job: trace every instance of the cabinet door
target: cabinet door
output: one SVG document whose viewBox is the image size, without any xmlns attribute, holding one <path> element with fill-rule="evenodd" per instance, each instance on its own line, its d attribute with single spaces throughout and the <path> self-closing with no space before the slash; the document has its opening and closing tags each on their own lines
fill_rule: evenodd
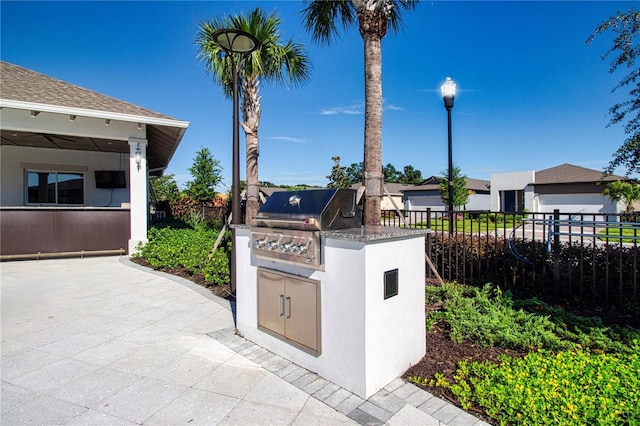
<svg viewBox="0 0 640 426">
<path fill-rule="evenodd" d="M 267 271 L 258 269 L 258 326 L 269 330 L 283 336 L 285 335 L 285 304 L 284 285 L 285 279 L 282 275 L 271 273 Z"/>
<path fill-rule="evenodd" d="M 319 307 L 318 302 L 318 286 L 316 282 L 303 280 L 293 279 L 287 277 L 285 280 L 285 299 L 286 337 L 291 340 L 319 352 L 319 330 L 318 311 Z"/>
</svg>

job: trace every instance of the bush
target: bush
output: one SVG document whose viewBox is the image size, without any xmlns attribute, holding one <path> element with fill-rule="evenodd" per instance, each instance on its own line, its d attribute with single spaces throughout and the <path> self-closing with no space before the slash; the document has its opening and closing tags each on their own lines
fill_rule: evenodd
<svg viewBox="0 0 640 426">
<path fill-rule="evenodd" d="M 430 323 L 435 319 L 443 319 L 449 326 L 451 339 L 458 343 L 467 340 L 472 340 L 482 347 L 498 346 L 507 348 L 528 350 L 538 348 L 558 349 L 563 346 L 560 338 L 554 333 L 555 325 L 546 318 L 513 308 L 513 302 L 509 294 L 504 294 L 497 288 L 487 285 L 481 289 L 470 287 L 460 290 L 449 289 L 444 291 L 448 296 L 443 311 L 432 313 Z"/>
<path fill-rule="evenodd" d="M 636 341 L 632 351 L 626 354 L 596 354 L 583 350 L 567 351 L 554 354 L 544 351 L 533 352 L 521 359 L 504 357 L 499 365 L 487 362 L 469 364 L 463 361 L 455 377 L 455 383 L 448 386 L 466 410 L 473 405 L 481 406 L 491 417 L 499 420 L 500 424 L 527 425 L 640 425 L 640 342 Z"/>
<path fill-rule="evenodd" d="M 216 224 L 223 223 L 228 215 L 229 209 L 229 205 L 228 200 L 218 196 L 207 202 L 200 202 L 188 196 L 183 196 L 178 200 L 170 203 L 170 212 L 173 217 L 177 219 L 188 220 L 192 220 L 195 218 L 201 218 L 202 221 L 211 222 Z"/>
<path fill-rule="evenodd" d="M 223 244 L 212 254 L 211 252 L 219 232 L 202 225 L 192 229 L 177 229 L 168 227 L 160 228 L 151 228 L 148 234 L 148 243 L 141 248 L 138 257 L 144 258 L 155 268 L 164 268 L 168 269 L 183 268 L 192 275 L 202 275 L 207 283 L 215 285 L 226 285 L 229 281 L 230 232 L 228 231 L 223 240 Z"/>
</svg>

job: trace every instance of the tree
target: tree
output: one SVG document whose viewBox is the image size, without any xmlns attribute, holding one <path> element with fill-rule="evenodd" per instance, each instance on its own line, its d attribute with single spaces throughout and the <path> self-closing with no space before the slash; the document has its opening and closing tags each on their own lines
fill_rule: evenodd
<svg viewBox="0 0 640 426">
<path fill-rule="evenodd" d="M 413 10 L 418 0 L 338 0 L 334 1 L 318 0 L 307 1 L 302 13 L 306 30 L 310 31 L 314 40 L 329 45 L 332 39 L 337 38 L 339 34 L 339 27 L 346 28 L 357 25 L 364 42 L 365 113 L 364 136 L 364 169 L 363 184 L 365 188 L 363 215 L 365 225 L 379 225 L 381 216 L 382 180 L 382 77 L 381 40 L 386 35 L 388 28 L 396 32 L 401 24 L 400 10 Z"/>
<path fill-rule="evenodd" d="M 404 167 L 404 172 L 401 176 L 399 182 L 409 184 L 419 184 L 424 181 L 420 170 L 415 170 L 412 165 L 408 165 Z"/>
<path fill-rule="evenodd" d="M 335 156 L 331 158 L 334 163 L 330 175 L 326 176 L 329 180 L 328 188 L 351 188 L 352 182 L 349 178 L 346 172 L 346 168 L 340 165 L 340 156 Z"/>
<path fill-rule="evenodd" d="M 185 194 L 198 201 L 203 202 L 212 200 L 216 194 L 215 191 L 215 186 L 221 182 L 221 177 L 222 169 L 218 160 L 213 157 L 208 148 L 202 147 L 196 154 L 193 165 L 188 169 L 194 179 L 186 183 Z"/>
<path fill-rule="evenodd" d="M 242 99 L 242 126 L 246 139 L 246 175 L 247 187 L 246 222 L 251 223 L 259 208 L 259 191 L 258 168 L 259 144 L 258 132 L 261 113 L 259 87 L 260 80 L 281 85 L 292 83 L 295 87 L 308 80 L 310 73 L 310 60 L 303 45 L 290 39 L 286 42 L 282 40 L 278 29 L 281 23 L 280 19 L 274 12 L 268 15 L 257 7 L 253 12 L 246 16 L 239 15 L 200 23 L 196 43 L 199 49 L 198 59 L 205 64 L 207 72 L 213 74 L 214 82 L 223 88 L 224 94 L 228 97 L 232 97 L 232 74 L 230 59 L 214 41 L 213 35 L 218 29 L 229 28 L 242 30 L 255 36 L 260 41 L 260 48 L 253 52 L 245 60 L 240 56 L 236 58 L 242 83 L 240 92 Z"/>
<path fill-rule="evenodd" d="M 169 174 L 157 177 L 150 178 L 150 185 L 153 192 L 155 196 L 156 201 L 175 201 L 180 197 L 180 192 L 177 184 L 174 178 L 176 176 L 173 174 Z"/>
<path fill-rule="evenodd" d="M 609 110 L 611 118 L 608 126 L 625 121 L 624 131 L 627 136 L 621 147 L 614 153 L 614 157 L 606 168 L 605 173 L 609 175 L 613 174 L 616 168 L 620 166 L 625 167 L 627 176 L 635 172 L 640 172 L 640 69 L 634 66 L 636 60 L 640 55 L 640 45 L 637 38 L 640 33 L 640 12 L 631 7 L 627 13 L 619 12 L 600 24 L 587 40 L 587 44 L 591 44 L 596 36 L 610 30 L 616 34 L 612 47 L 601 56 L 602 61 L 608 57 L 613 56 L 610 64 L 609 73 L 613 74 L 619 67 L 624 66 L 630 70 L 612 90 L 612 92 L 628 86 L 630 99 L 615 104 Z"/>
<path fill-rule="evenodd" d="M 625 204 L 626 212 L 630 212 L 634 211 L 634 206 L 635 202 L 640 201 L 640 184 L 627 181 L 618 180 L 608 183 L 602 194 L 609 196 L 614 202 L 623 201 Z"/>
<path fill-rule="evenodd" d="M 387 165 L 383 167 L 383 170 L 384 182 L 389 183 L 396 183 L 400 182 L 402 177 L 402 173 L 395 168 L 391 163 L 388 163 Z"/>
<path fill-rule="evenodd" d="M 362 183 L 363 179 L 363 169 L 364 165 L 363 161 L 358 163 L 353 163 L 346 168 L 346 173 L 352 184 Z"/>
<path fill-rule="evenodd" d="M 453 182 L 453 202 L 454 210 L 467 204 L 470 195 L 467 189 L 467 176 L 461 174 L 460 168 L 454 165 L 452 172 Z M 447 207 L 449 200 L 448 169 L 441 174 L 448 177 L 443 178 L 440 183 L 441 197 L 443 202 Z"/>
</svg>

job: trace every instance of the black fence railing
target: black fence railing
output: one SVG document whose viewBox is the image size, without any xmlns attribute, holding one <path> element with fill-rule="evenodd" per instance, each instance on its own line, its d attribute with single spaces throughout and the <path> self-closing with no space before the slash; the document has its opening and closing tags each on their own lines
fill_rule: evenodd
<svg viewBox="0 0 640 426">
<path fill-rule="evenodd" d="M 426 252 L 444 280 L 480 286 L 490 282 L 521 297 L 537 297 L 543 300 L 572 307 L 581 311 L 615 317 L 635 326 L 640 326 L 640 302 L 638 293 L 640 228 L 639 217 L 633 214 L 601 214 L 561 213 L 557 210 L 549 213 L 515 213 L 476 211 L 457 212 L 450 216 L 444 211 L 403 211 L 404 221 L 394 211 L 383 211 L 382 221 L 384 226 L 405 226 L 429 229 L 426 241 Z M 453 220 L 452 233 L 449 232 L 449 218 Z M 431 271 L 427 267 L 427 276 L 431 278 Z"/>
</svg>

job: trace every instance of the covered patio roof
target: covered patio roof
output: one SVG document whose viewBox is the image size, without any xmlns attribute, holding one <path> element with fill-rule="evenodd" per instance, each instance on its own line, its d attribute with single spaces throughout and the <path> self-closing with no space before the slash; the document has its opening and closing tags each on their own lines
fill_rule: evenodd
<svg viewBox="0 0 640 426">
<path fill-rule="evenodd" d="M 124 153 L 129 154 L 129 142 L 122 132 L 112 131 L 111 138 L 108 131 L 105 135 L 89 134 L 85 131 L 75 131 L 72 122 L 84 120 L 85 126 L 90 121 L 99 121 L 101 126 L 132 128 L 136 131 L 144 132 L 148 142 L 147 157 L 150 172 L 159 174 L 167 167 L 179 144 L 189 123 L 62 81 L 4 61 L 0 61 L 0 107 L 5 118 L 0 133 L 2 145 L 9 145 L 61 149 Z M 60 116 L 67 120 L 63 130 L 53 132 L 41 126 L 27 127 L 10 123 L 24 122 L 24 117 L 38 118 L 41 113 L 43 118 L 48 115 L 51 128 L 59 127 L 55 120 L 60 121 Z"/>
</svg>

